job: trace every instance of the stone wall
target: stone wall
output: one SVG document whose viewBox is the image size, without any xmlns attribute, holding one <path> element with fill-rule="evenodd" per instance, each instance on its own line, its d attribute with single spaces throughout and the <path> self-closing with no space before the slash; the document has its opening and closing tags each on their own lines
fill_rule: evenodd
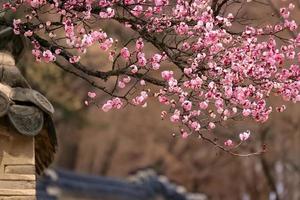
<svg viewBox="0 0 300 200">
<path fill-rule="evenodd" d="M 19 134 L 11 127 L 7 125 L 9 124 L 5 118 L 0 119 L 0 200 L 16 199 L 21 200 L 35 200 L 35 193 L 36 181 L 35 170 L 34 147 L 34 137 L 27 137 Z"/>
</svg>

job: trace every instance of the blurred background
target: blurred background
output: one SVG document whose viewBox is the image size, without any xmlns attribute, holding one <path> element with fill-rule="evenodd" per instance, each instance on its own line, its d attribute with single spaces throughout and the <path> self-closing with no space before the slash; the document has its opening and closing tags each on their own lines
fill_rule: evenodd
<svg viewBox="0 0 300 200">
<path fill-rule="evenodd" d="M 250 121 L 232 121 L 219 127 L 212 133 L 219 138 L 230 138 L 238 142 L 237 136 L 239 132 L 249 129 L 252 133 L 251 138 L 242 148 L 240 152 L 254 152 L 260 150 L 262 146 L 266 144 L 267 152 L 259 156 L 241 157 L 232 156 L 199 139 L 191 137 L 185 140 L 171 136 L 175 129 L 168 123 L 160 119 L 161 106 L 155 101 L 150 101 L 147 108 L 139 108 L 127 107 L 121 111 L 105 113 L 95 106 L 85 106 L 84 101 L 87 97 L 87 91 L 95 91 L 97 95 L 97 102 L 103 103 L 108 97 L 98 92 L 82 80 L 66 72 L 51 64 L 36 63 L 30 53 L 26 51 L 18 66 L 34 88 L 46 95 L 56 108 L 55 121 L 57 129 L 59 144 L 58 152 L 52 167 L 95 176 L 105 176 L 123 178 L 142 169 L 149 168 L 154 169 L 157 173 L 166 175 L 173 182 L 183 186 L 190 192 L 203 193 L 211 200 L 233 200 L 237 199 L 248 200 L 252 199 L 259 200 L 275 199 L 290 200 L 300 200 L 300 106 L 295 104 L 288 104 L 286 112 L 278 114 L 274 112 L 266 124 L 257 124 Z M 262 24 L 278 19 L 271 7 L 267 9 L 259 4 L 251 3 L 243 11 L 246 16 L 254 16 Z M 92 62 L 96 66 L 103 68 L 110 64 L 106 58 L 97 47 L 91 47 L 85 59 L 86 63 Z M 103 24 L 104 28 L 113 36 L 121 40 L 126 38 L 128 34 L 117 25 L 112 24 L 108 25 Z M 282 103 L 280 99 L 274 97 L 269 101 L 274 104 Z M 299 7 L 298 11 L 294 11 L 295 19 L 300 19 Z M 275 0 L 273 5 L 278 6 L 279 1 Z M 298 5 L 299 1 L 293 1 Z"/>
</svg>

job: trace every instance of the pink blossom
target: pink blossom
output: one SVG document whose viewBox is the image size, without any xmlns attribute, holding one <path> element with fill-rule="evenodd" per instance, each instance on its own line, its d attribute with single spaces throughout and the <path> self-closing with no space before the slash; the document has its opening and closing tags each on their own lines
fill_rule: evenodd
<svg viewBox="0 0 300 200">
<path fill-rule="evenodd" d="M 148 95 L 146 91 L 142 91 L 139 96 L 136 97 L 132 100 L 133 104 L 138 105 L 146 105 L 146 100 L 148 99 Z"/>
<path fill-rule="evenodd" d="M 180 118 L 180 111 L 177 109 L 176 109 L 173 114 L 170 118 L 170 121 L 174 123 L 177 122 L 179 122 Z"/>
<path fill-rule="evenodd" d="M 162 70 L 161 75 L 163 79 L 168 81 L 169 80 L 173 77 L 173 71 L 163 71 Z"/>
<path fill-rule="evenodd" d="M 42 55 L 44 59 L 44 60 L 46 63 L 51 62 L 56 60 L 56 58 L 52 53 L 50 50 L 45 50 L 47 51 L 44 51 Z"/>
<path fill-rule="evenodd" d="M 49 26 L 47 27 L 51 26 L 51 21 L 46 21 L 45 25 L 46 23 L 46 26 Z"/>
<path fill-rule="evenodd" d="M 169 103 L 169 101 L 167 97 L 162 95 L 159 95 L 158 98 L 159 102 L 163 104 L 168 105 Z"/>
<path fill-rule="evenodd" d="M 26 0 L 28 4 L 29 3 L 32 7 L 37 8 L 44 4 L 45 2 L 42 0 Z"/>
<path fill-rule="evenodd" d="M 168 0 L 154 0 L 155 6 L 159 6 L 157 7 L 162 6 L 163 6 L 168 4 Z"/>
<path fill-rule="evenodd" d="M 112 99 L 112 104 L 113 108 L 120 109 L 121 108 L 123 104 L 120 98 L 117 97 Z"/>
<path fill-rule="evenodd" d="M 125 88 L 126 86 L 126 84 L 122 81 L 118 81 L 118 87 L 121 88 Z"/>
<path fill-rule="evenodd" d="M 250 131 L 248 129 L 248 131 L 240 133 L 239 136 L 240 140 L 243 141 L 247 141 L 245 140 L 249 139 L 250 135 Z"/>
<path fill-rule="evenodd" d="M 110 111 L 113 107 L 113 102 L 111 100 L 107 101 L 102 107 L 102 109 L 105 113 L 106 112 Z"/>
<path fill-rule="evenodd" d="M 203 110 L 207 109 L 208 105 L 209 104 L 205 101 L 201 102 L 199 104 L 200 109 L 204 109 Z"/>
<path fill-rule="evenodd" d="M 111 99 L 113 100 L 108 100 L 104 105 L 103 103 L 102 110 L 105 112 L 107 112 L 114 108 L 115 109 L 119 109 L 121 108 L 123 104 L 120 98 L 116 97 L 116 98 Z"/>
<path fill-rule="evenodd" d="M 192 108 L 192 102 L 187 100 L 183 102 L 182 105 L 183 109 L 186 111 L 190 111 Z"/>
<path fill-rule="evenodd" d="M 140 52 L 139 52 L 137 56 L 138 58 L 138 62 L 139 66 L 145 66 L 147 63 L 147 59 L 146 61 L 145 54 Z"/>
<path fill-rule="evenodd" d="M 197 122 L 195 121 L 190 124 L 191 128 L 195 130 L 195 131 L 199 131 L 201 127 L 201 125 Z"/>
<path fill-rule="evenodd" d="M 160 63 L 163 57 L 163 56 L 159 54 L 155 54 L 152 58 L 151 61 L 152 67 L 154 70 L 158 70 L 160 67 Z"/>
<path fill-rule="evenodd" d="M 100 48 L 105 51 L 106 51 L 111 47 L 113 43 L 113 39 L 111 38 L 107 38 L 109 39 L 104 40 L 104 42 L 100 43 Z"/>
<path fill-rule="evenodd" d="M 225 141 L 224 144 L 225 146 L 229 147 L 233 146 L 233 141 L 229 139 Z"/>
<path fill-rule="evenodd" d="M 13 19 L 13 25 L 14 29 L 13 29 L 15 34 L 18 35 L 20 34 L 20 29 L 21 19 Z"/>
<path fill-rule="evenodd" d="M 130 5 L 135 3 L 135 0 L 124 0 L 125 5 Z"/>
<path fill-rule="evenodd" d="M 129 52 L 128 48 L 124 47 L 123 49 L 122 47 L 120 54 L 121 52 L 121 56 L 125 59 L 128 60 L 130 56 L 130 52 Z"/>
<path fill-rule="evenodd" d="M 145 86 L 146 84 L 145 80 L 140 80 L 140 84 L 141 86 Z"/>
<path fill-rule="evenodd" d="M 132 79 L 128 76 L 125 77 L 121 80 L 125 83 L 129 83 L 131 80 Z"/>
<path fill-rule="evenodd" d="M 57 0 L 49 1 L 42 0 L 6 1 L 3 6 L 3 11 L 20 11 L 20 19 L 13 19 L 12 27 L 15 34 L 23 34 L 32 44 L 32 53 L 37 61 L 53 62 L 58 54 L 60 59 L 67 59 L 73 72 L 77 72 L 108 89 L 117 76 L 117 89 L 110 95 L 115 96 L 130 93 L 123 99 L 137 106 L 146 107 L 148 98 L 154 93 L 159 102 L 164 108 L 163 117 L 170 116 L 170 121 L 175 123 L 185 137 L 203 129 L 213 130 L 218 124 L 234 117 L 248 117 L 263 124 L 268 119 L 273 110 L 280 112 L 285 110 L 287 106 L 272 107 L 268 98 L 274 96 L 279 96 L 285 101 L 290 101 L 295 103 L 300 101 L 300 66 L 300 36 L 297 23 L 292 12 L 295 4 L 284 3 L 285 7 L 280 9 L 280 20 L 262 24 L 249 24 L 242 29 L 237 31 L 242 34 L 232 34 L 229 30 L 237 13 L 222 14 L 215 16 L 210 0 L 196 0 L 190 3 L 184 0 L 172 1 L 171 5 L 168 0 L 155 0 L 151 1 L 133 0 L 114 1 L 106 0 L 84 0 L 80 1 L 68 0 L 63 3 Z M 117 22 L 122 24 L 125 31 L 129 31 L 128 38 L 119 37 L 112 31 L 102 30 L 105 26 Z M 124 101 L 119 98 L 112 98 L 103 104 L 102 109 L 106 112 L 112 109 L 121 109 Z M 94 61 L 84 54 L 92 52 L 97 44 L 104 51 L 97 55 Z M 292 31 L 296 37 L 287 36 L 283 43 L 278 36 L 286 30 Z M 89 92 L 86 104 L 96 104 L 95 99 L 97 95 L 93 92 Z M 245 132 L 238 135 L 242 141 L 249 139 L 250 133 Z M 106 66 L 90 66 L 99 58 Z M 230 146 L 234 143 L 228 139 L 223 145 Z M 50 11 L 45 18 L 43 13 L 47 7 Z M 83 55 L 84 61 L 78 63 Z M 106 63 L 107 58 L 113 63 Z"/>
<path fill-rule="evenodd" d="M 210 121 L 208 125 L 209 129 L 214 129 L 216 127 L 215 123 L 211 122 Z"/>
<path fill-rule="evenodd" d="M 60 49 L 56 49 L 55 52 L 55 54 L 59 55 L 60 54 L 62 50 Z"/>
<path fill-rule="evenodd" d="M 182 22 L 176 27 L 176 31 L 179 35 L 183 35 L 187 33 L 189 29 L 188 25 L 184 22 Z"/>
<path fill-rule="evenodd" d="M 69 59 L 70 64 L 71 63 L 75 63 L 79 62 L 80 58 L 80 56 L 74 56 L 70 58 Z"/>
<path fill-rule="evenodd" d="M 249 109 L 243 109 L 243 113 L 242 111 L 243 115 L 243 116 L 247 117 L 248 116 L 251 114 L 251 110 Z"/>
<path fill-rule="evenodd" d="M 40 61 L 42 53 L 41 51 L 37 49 L 33 49 L 32 52 L 33 56 L 35 57 L 37 61 Z"/>
<path fill-rule="evenodd" d="M 95 98 L 96 97 L 96 93 L 94 92 L 88 92 L 88 96 L 91 98 Z"/>
<path fill-rule="evenodd" d="M 190 135 L 185 131 L 184 130 L 181 134 L 182 138 L 185 139 Z"/>
<path fill-rule="evenodd" d="M 107 11 L 103 11 L 99 12 L 99 16 L 102 18 L 106 19 L 114 17 L 115 13 L 115 10 L 109 7 L 105 10 Z"/>
<path fill-rule="evenodd" d="M 141 51 L 144 47 L 144 43 L 142 38 L 139 38 L 136 42 L 136 51 Z"/>
<path fill-rule="evenodd" d="M 290 10 L 293 10 L 295 7 L 296 6 L 292 3 L 290 3 L 288 7 Z"/>
<path fill-rule="evenodd" d="M 190 75 L 192 72 L 192 68 L 184 68 L 184 72 L 186 75 Z"/>
<path fill-rule="evenodd" d="M 131 12 L 132 12 L 133 15 L 137 17 L 137 16 L 141 15 L 143 11 L 143 7 L 139 5 L 138 5 L 134 7 Z"/>
<path fill-rule="evenodd" d="M 276 107 L 277 112 L 282 112 L 287 109 L 286 108 L 286 107 L 287 106 L 283 105 L 279 107 Z"/>
<path fill-rule="evenodd" d="M 131 72 L 134 74 L 138 72 L 138 67 L 135 65 L 131 65 L 130 68 L 131 68 Z"/>
</svg>

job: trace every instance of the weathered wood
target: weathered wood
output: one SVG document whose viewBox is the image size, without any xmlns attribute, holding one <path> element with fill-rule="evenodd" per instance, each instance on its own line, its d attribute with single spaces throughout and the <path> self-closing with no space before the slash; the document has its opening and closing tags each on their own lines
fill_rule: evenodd
<svg viewBox="0 0 300 200">
<path fill-rule="evenodd" d="M 34 189 L 35 187 L 35 181 L 21 180 L 0 180 L 0 188 L 2 189 L 6 189 L 17 188 L 18 190 L 21 189 Z"/>
<path fill-rule="evenodd" d="M 36 199 L 35 195 L 31 196 L 3 196 L 2 195 L 1 200 L 35 200 Z"/>
<path fill-rule="evenodd" d="M 36 180 L 34 167 L 35 163 L 34 154 L 34 137 L 27 137 L 20 134 L 10 125 L 7 118 L 0 118 L 0 199 L 6 200 L 10 199 L 31 200 L 35 200 L 35 190 Z"/>
<path fill-rule="evenodd" d="M 8 165 L 10 166 L 5 166 L 5 173 L 8 174 L 33 174 L 35 173 L 35 169 L 34 166 L 30 165 Z"/>
<path fill-rule="evenodd" d="M 1 193 L 0 199 L 2 198 L 1 196 L 20 196 L 25 198 L 27 196 L 34 196 L 36 194 L 35 189 L 0 189 L 0 195 Z"/>
</svg>

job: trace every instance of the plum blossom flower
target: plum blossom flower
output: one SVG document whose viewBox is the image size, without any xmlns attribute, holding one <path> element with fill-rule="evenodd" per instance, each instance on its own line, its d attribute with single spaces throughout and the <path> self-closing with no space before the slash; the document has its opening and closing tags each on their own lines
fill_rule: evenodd
<svg viewBox="0 0 300 200">
<path fill-rule="evenodd" d="M 300 102 L 300 85 L 299 81 L 300 73 L 300 36 L 298 32 L 298 24 L 291 14 L 296 5 L 285 3 L 286 7 L 280 9 L 281 20 L 265 26 L 246 26 L 239 36 L 225 30 L 232 25 L 236 13 L 225 16 L 214 16 L 214 12 L 210 6 L 211 0 L 196 0 L 190 4 L 183 0 L 174 1 L 171 5 L 168 0 L 152 0 L 148 1 L 134 0 L 113 1 L 107 0 L 85 0 L 79 1 L 69 0 L 62 4 L 57 0 L 50 1 L 40 0 L 20 0 L 15 6 L 12 0 L 3 4 L 3 9 L 14 11 L 20 9 L 25 12 L 21 19 L 13 19 L 13 30 L 15 34 L 24 34 L 32 43 L 32 53 L 37 61 L 54 62 L 57 55 L 62 55 L 82 73 L 86 73 L 78 63 L 81 57 L 93 46 L 98 44 L 101 50 L 108 51 L 100 55 L 107 55 L 109 60 L 113 62 L 119 53 L 124 62 L 119 62 L 110 69 L 88 69 L 87 77 L 98 77 L 110 81 L 112 76 L 118 76 L 117 86 L 124 89 L 133 79 L 138 82 L 137 86 L 146 89 L 132 98 L 132 104 L 139 106 L 146 107 L 152 85 L 148 87 L 148 81 L 161 88 L 155 95 L 161 105 L 167 107 L 163 113 L 163 117 L 170 116 L 170 121 L 178 124 L 184 137 L 202 129 L 212 130 L 220 123 L 232 117 L 250 117 L 258 122 L 265 122 L 274 108 L 279 112 L 285 111 L 286 106 L 270 107 L 267 98 L 274 95 L 279 95 L 285 101 Z M 110 38 L 105 31 L 97 28 L 97 23 L 90 27 L 94 6 L 99 7 L 98 18 L 108 21 L 116 20 L 123 24 L 126 29 L 138 33 L 140 38 L 136 39 L 134 34 L 130 34 L 129 43 L 120 47 L 121 42 L 116 39 Z M 56 15 L 61 17 L 63 25 L 60 30 L 56 22 L 43 19 L 39 7 L 44 6 L 51 9 L 50 17 Z M 113 98 L 102 104 L 102 110 L 106 112 L 112 109 L 120 109 L 123 101 L 119 98 Z M 296 37 L 290 38 L 283 43 L 278 42 L 276 34 L 285 30 L 293 31 Z M 117 8 L 120 3 L 135 17 L 122 16 L 123 12 Z M 94 103 L 95 93 L 89 91 L 86 105 Z M 239 133 L 240 140 L 245 142 L 250 136 L 250 132 Z M 35 37 L 45 33 L 49 45 Z M 223 145 L 230 146 L 234 143 L 230 140 L 226 140 Z M 161 64 L 168 59 L 166 67 Z M 161 69 L 161 74 L 153 71 Z M 163 37 L 152 37 L 159 34 Z M 117 15 L 117 19 L 109 19 Z M 147 42 L 150 48 L 145 48 Z M 134 88 L 135 93 L 140 89 Z"/>
<path fill-rule="evenodd" d="M 42 55 L 44 60 L 46 63 L 51 62 L 56 60 L 56 58 L 52 53 L 50 50 L 45 50 L 47 51 L 44 51 Z"/>
<path fill-rule="evenodd" d="M 135 65 L 131 65 L 130 68 L 132 73 L 134 74 L 138 72 L 138 67 Z"/>
<path fill-rule="evenodd" d="M 145 66 L 147 63 L 147 61 L 145 57 L 145 54 L 141 52 L 139 52 L 137 56 L 138 58 L 138 65 L 141 66 Z"/>
<path fill-rule="evenodd" d="M 179 122 L 180 120 L 180 110 L 176 109 L 173 114 L 170 118 L 170 121 L 174 123 L 175 122 Z"/>
<path fill-rule="evenodd" d="M 161 54 L 156 54 L 152 57 L 151 61 L 152 67 L 154 70 L 158 70 L 160 67 L 160 63 L 163 57 Z"/>
<path fill-rule="evenodd" d="M 162 6 L 167 5 L 168 4 L 168 0 L 154 0 L 155 6 L 159 7 Z"/>
<path fill-rule="evenodd" d="M 141 15 L 143 11 L 143 7 L 140 5 L 138 5 L 134 7 L 131 12 L 133 15 L 137 17 L 137 16 Z"/>
<path fill-rule="evenodd" d="M 71 56 L 73 57 L 69 58 L 69 62 L 71 63 L 75 63 L 79 62 L 80 58 L 80 56 Z"/>
<path fill-rule="evenodd" d="M 145 80 L 140 80 L 140 84 L 141 86 L 145 86 L 146 84 Z"/>
<path fill-rule="evenodd" d="M 249 130 L 244 132 L 243 132 L 239 134 L 239 137 L 241 141 L 247 141 L 245 140 L 249 139 L 250 135 L 250 131 Z"/>
<path fill-rule="evenodd" d="M 126 86 L 126 84 L 122 81 L 118 81 L 118 87 L 121 88 L 125 88 Z"/>
<path fill-rule="evenodd" d="M 141 51 L 144 47 L 144 43 L 142 38 L 139 38 L 136 42 L 136 51 Z"/>
<path fill-rule="evenodd" d="M 58 48 L 55 50 L 55 54 L 59 55 L 60 54 L 62 50 Z"/>
<path fill-rule="evenodd" d="M 195 121 L 190 124 L 191 128 L 195 130 L 195 131 L 199 131 L 201 127 L 201 125 L 197 122 Z"/>
<path fill-rule="evenodd" d="M 121 56 L 125 59 L 128 60 L 130 56 L 130 52 L 129 52 L 128 48 L 124 47 L 123 49 L 122 47 L 120 54 L 121 52 Z"/>
<path fill-rule="evenodd" d="M 203 109 L 204 110 L 208 108 L 208 102 L 206 101 L 202 101 L 204 102 L 200 102 L 199 105 L 200 109 Z"/>
<path fill-rule="evenodd" d="M 134 105 L 143 105 L 141 106 L 145 105 L 147 98 L 148 100 L 148 95 L 146 91 L 142 91 L 139 96 L 135 97 L 132 101 Z"/>
<path fill-rule="evenodd" d="M 249 109 L 243 109 L 243 113 L 242 111 L 243 116 L 247 117 L 248 116 L 251 114 L 251 110 Z"/>
<path fill-rule="evenodd" d="M 124 0 L 124 4 L 127 5 L 131 5 L 135 3 L 135 0 Z"/>
<path fill-rule="evenodd" d="M 183 35 L 187 33 L 189 29 L 189 26 L 184 22 L 180 22 L 180 24 L 176 27 L 176 31 L 179 35 Z"/>
<path fill-rule="evenodd" d="M 163 104 L 168 105 L 169 103 L 169 101 L 167 97 L 162 95 L 159 95 L 158 98 L 159 102 Z"/>
<path fill-rule="evenodd" d="M 167 81 L 170 80 L 173 76 L 173 71 L 162 71 L 161 74 L 162 78 Z"/>
<path fill-rule="evenodd" d="M 276 107 L 277 112 L 282 112 L 287 109 L 286 108 L 286 107 L 287 106 L 283 105 L 279 107 Z"/>
<path fill-rule="evenodd" d="M 185 100 L 182 104 L 183 109 L 186 111 L 190 111 L 192 108 L 192 102 L 187 100 Z"/>
<path fill-rule="evenodd" d="M 20 20 L 22 19 L 13 19 L 13 25 L 14 29 L 13 29 L 15 34 L 18 35 L 20 34 L 20 25 L 22 21 Z"/>
<path fill-rule="evenodd" d="M 105 113 L 106 112 L 110 111 L 113 107 L 112 105 L 113 105 L 112 101 L 111 100 L 107 101 L 102 107 L 102 109 Z"/>
<path fill-rule="evenodd" d="M 96 93 L 94 92 L 88 92 L 88 97 L 93 98 L 97 97 L 96 96 Z"/>
<path fill-rule="evenodd" d="M 132 79 L 128 76 L 125 77 L 121 80 L 125 83 L 129 83 L 131 80 Z"/>
<path fill-rule="evenodd" d="M 215 129 L 216 126 L 214 122 L 209 122 L 208 126 L 210 130 L 211 129 Z"/>
<path fill-rule="evenodd" d="M 112 99 L 112 104 L 113 108 L 120 109 L 121 108 L 123 104 L 120 98 L 117 97 Z"/>
<path fill-rule="evenodd" d="M 111 99 L 113 100 L 108 100 L 104 105 L 103 103 L 102 110 L 105 112 L 107 112 L 114 108 L 116 109 L 120 109 L 121 108 L 123 104 L 120 98 L 116 97 L 116 98 Z"/>
<path fill-rule="evenodd" d="M 225 141 L 224 144 L 225 146 L 229 147 L 233 146 L 233 141 L 229 139 Z"/>
<path fill-rule="evenodd" d="M 30 4 L 33 8 L 37 8 L 44 4 L 45 2 L 42 0 L 26 0 L 26 2 Z"/>
<path fill-rule="evenodd" d="M 181 134 L 181 137 L 184 139 L 188 138 L 189 134 L 185 131 L 184 130 Z"/>
<path fill-rule="evenodd" d="M 111 47 L 113 43 L 113 39 L 111 38 L 107 38 L 109 39 L 104 40 L 104 42 L 100 43 L 100 48 L 105 51 L 106 51 Z"/>
</svg>

